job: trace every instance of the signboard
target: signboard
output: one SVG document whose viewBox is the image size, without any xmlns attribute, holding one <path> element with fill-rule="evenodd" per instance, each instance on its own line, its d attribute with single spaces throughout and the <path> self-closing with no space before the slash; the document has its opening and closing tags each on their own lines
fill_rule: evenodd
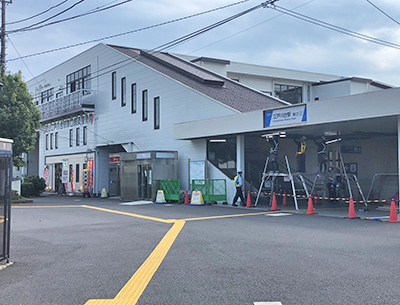
<svg viewBox="0 0 400 305">
<path fill-rule="evenodd" d="M 359 153 L 357 154 L 361 153 L 361 146 L 341 146 L 341 153 Z"/>
<path fill-rule="evenodd" d="M 69 181 L 69 170 L 68 161 L 63 161 L 62 172 L 62 183 L 67 183 L 68 185 Z"/>
<path fill-rule="evenodd" d="M 307 122 L 307 106 L 305 105 L 288 108 L 268 111 L 264 111 L 264 127 L 278 126 L 297 123 Z"/>
<path fill-rule="evenodd" d="M 347 174 L 353 174 L 357 176 L 358 168 L 357 163 L 344 163 Z"/>
<path fill-rule="evenodd" d="M 110 157 L 109 158 L 109 163 L 120 163 L 120 156 L 112 156 Z"/>
<path fill-rule="evenodd" d="M 206 178 L 205 169 L 205 165 L 206 165 L 205 161 L 189 161 L 190 178 L 190 182 L 192 180 L 204 179 Z"/>
</svg>

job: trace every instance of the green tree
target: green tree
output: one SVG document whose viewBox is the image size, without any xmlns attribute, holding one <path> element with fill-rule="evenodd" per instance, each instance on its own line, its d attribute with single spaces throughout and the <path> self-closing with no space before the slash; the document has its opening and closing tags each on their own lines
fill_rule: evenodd
<svg viewBox="0 0 400 305">
<path fill-rule="evenodd" d="M 14 141 L 13 148 L 13 162 L 14 166 L 26 166 L 26 162 L 21 159 L 21 153 L 28 153 L 32 151 L 36 142 L 36 132 L 40 125 L 40 112 L 36 107 L 32 101 L 32 97 L 28 91 L 26 83 L 22 79 L 20 70 L 17 74 L 6 73 L 3 77 L 0 77 L 0 81 L 3 85 L 0 94 L 0 137 L 12 139 Z"/>
</svg>

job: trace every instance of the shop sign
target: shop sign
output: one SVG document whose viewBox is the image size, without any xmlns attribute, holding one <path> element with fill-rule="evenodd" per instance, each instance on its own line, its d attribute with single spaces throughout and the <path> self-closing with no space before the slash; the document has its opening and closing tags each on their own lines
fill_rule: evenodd
<svg viewBox="0 0 400 305">
<path fill-rule="evenodd" d="M 357 154 L 361 153 L 361 146 L 341 146 L 341 153 L 357 153 Z"/>
<path fill-rule="evenodd" d="M 280 109 L 269 111 L 264 111 L 264 127 L 278 126 L 297 123 L 307 122 L 307 108 L 306 104 L 301 106 L 292 107 L 288 108 Z"/>
<path fill-rule="evenodd" d="M 120 156 L 111 156 L 113 157 L 109 157 L 109 163 L 120 163 Z"/>
</svg>

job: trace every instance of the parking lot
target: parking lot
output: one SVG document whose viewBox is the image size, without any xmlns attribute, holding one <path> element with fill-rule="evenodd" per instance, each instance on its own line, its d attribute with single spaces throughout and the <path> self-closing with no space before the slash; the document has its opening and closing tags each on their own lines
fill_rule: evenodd
<svg viewBox="0 0 400 305">
<path fill-rule="evenodd" d="M 290 207 L 269 213 L 267 206 L 250 209 L 220 205 L 190 206 L 179 204 L 162 205 L 145 202 L 124 203 L 114 199 L 48 196 L 35 199 L 32 204 L 14 205 L 12 209 L 11 254 L 12 265 L 0 271 L 0 304 L 42 304 L 206 304 L 266 304 L 279 301 L 282 305 L 297 304 L 398 304 L 400 297 L 398 286 L 399 233 L 400 225 L 380 221 L 346 220 L 346 207 L 320 207 L 317 215 L 304 215 L 304 211 L 295 211 Z M 388 211 L 372 210 L 368 215 L 388 215 Z"/>
</svg>

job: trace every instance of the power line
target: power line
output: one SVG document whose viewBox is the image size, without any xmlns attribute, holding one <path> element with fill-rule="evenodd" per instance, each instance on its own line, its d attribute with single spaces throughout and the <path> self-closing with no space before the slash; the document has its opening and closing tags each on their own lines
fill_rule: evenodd
<svg viewBox="0 0 400 305">
<path fill-rule="evenodd" d="M 48 26 L 56 24 L 67 21 L 86 16 L 92 14 L 100 12 L 106 10 L 125 4 L 125 3 L 133 1 L 134 0 L 125 0 L 125 1 L 106 7 L 99 7 L 95 9 L 88 12 L 77 15 L 67 18 L 52 22 L 44 24 L 39 26 L 33 27 L 33 25 L 25 28 L 14 30 L 7 32 L 7 34 L 12 34 L 20 32 L 24 32 L 39 29 Z M 86 0 L 82 0 L 79 2 L 81 2 Z M 42 23 L 44 22 L 39 22 Z"/>
<path fill-rule="evenodd" d="M 240 17 L 245 15 L 257 9 L 264 7 L 264 5 L 272 3 L 278 0 L 270 0 L 258 5 L 239 13 L 220 21 L 203 28 L 186 35 L 172 41 L 164 44 L 152 50 L 153 51 L 162 51 L 173 47 L 183 43 L 187 41 L 205 33 L 220 26 Z"/>
<path fill-rule="evenodd" d="M 118 37 L 146 30 L 151 29 L 184 20 L 210 13 L 215 11 L 224 9 L 240 4 L 250 1 L 251 0 L 243 0 L 235 3 L 212 9 L 198 13 L 179 18 L 164 22 L 149 26 L 134 30 L 125 32 L 104 37 L 88 41 L 62 47 L 50 50 L 40 52 L 11 59 L 7 60 L 7 62 L 25 58 L 32 57 L 63 50 L 91 43 L 98 42 Z"/>
<path fill-rule="evenodd" d="M 206 48 L 210 46 L 238 35 L 249 30 L 268 22 L 273 20 L 285 14 L 282 13 L 256 24 L 250 27 L 244 29 L 231 35 L 225 37 L 212 43 L 197 49 L 186 54 L 188 55 L 194 53 L 198 51 Z M 316 0 L 311 0 L 294 8 L 292 9 L 297 9 L 310 3 L 315 1 Z"/>
<path fill-rule="evenodd" d="M 58 7 L 59 6 L 70 0 L 64 0 L 58 4 L 53 6 L 42 12 L 27 18 L 20 20 L 6 23 L 6 25 L 9 25 L 19 23 L 30 20 L 31 19 L 35 18 L 48 12 L 53 9 Z"/>
<path fill-rule="evenodd" d="M 6 33 L 8 34 L 18 32 L 31 30 L 35 29 L 40 28 L 47 25 L 37 26 L 44 23 L 70 10 L 81 3 L 85 1 L 86 0 L 79 0 L 72 5 L 66 9 L 44 20 L 31 25 L 26 27 L 15 30 L 13 30 Z"/>
<path fill-rule="evenodd" d="M 390 16 L 374 4 L 371 1 L 367 0 L 366 1 L 374 7 L 383 14 L 393 21 L 399 25 L 400 25 L 400 23 L 396 20 Z"/>
<path fill-rule="evenodd" d="M 400 45 L 379 39 L 360 33 L 336 26 L 331 24 L 293 11 L 282 7 L 276 6 L 271 6 L 271 8 L 277 11 L 293 17 L 310 23 L 316 25 L 350 36 L 370 42 L 389 47 L 397 49 L 400 49 Z"/>
</svg>

